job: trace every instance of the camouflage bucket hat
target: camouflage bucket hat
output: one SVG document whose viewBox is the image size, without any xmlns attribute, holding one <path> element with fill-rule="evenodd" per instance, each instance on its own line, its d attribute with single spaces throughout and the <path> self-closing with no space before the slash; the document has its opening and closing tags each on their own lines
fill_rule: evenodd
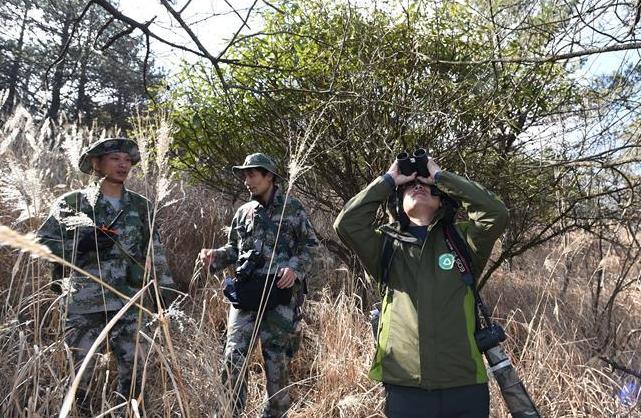
<svg viewBox="0 0 641 418">
<path fill-rule="evenodd" d="M 84 149 L 80 157 L 79 164 L 79 170 L 90 175 L 93 170 L 91 162 L 91 158 L 117 152 L 121 152 L 128 153 L 131 158 L 132 165 L 134 165 L 140 161 L 140 155 L 138 145 L 134 140 L 126 138 L 105 138 L 91 144 Z"/>
<path fill-rule="evenodd" d="M 276 164 L 272 158 L 265 154 L 261 153 L 255 153 L 247 156 L 244 161 L 243 165 L 237 166 L 232 167 L 234 173 L 238 175 L 242 170 L 261 167 L 267 170 L 272 173 L 279 178 L 283 178 L 276 170 Z"/>
</svg>

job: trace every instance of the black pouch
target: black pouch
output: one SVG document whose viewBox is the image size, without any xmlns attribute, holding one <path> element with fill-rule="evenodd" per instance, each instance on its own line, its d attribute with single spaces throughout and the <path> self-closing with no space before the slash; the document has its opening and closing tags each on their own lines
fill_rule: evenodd
<svg viewBox="0 0 641 418">
<path fill-rule="evenodd" d="M 254 276 L 247 280 L 235 281 L 233 285 L 235 289 L 236 303 L 228 297 L 236 309 L 252 311 L 258 311 L 261 305 L 261 298 L 269 292 L 269 297 L 267 298 L 265 310 L 271 310 L 275 308 L 279 305 L 289 305 L 293 296 L 293 287 L 282 289 L 278 288 L 275 284 L 279 278 L 274 275 L 268 276 Z M 265 280 L 269 281 L 265 287 Z"/>
</svg>

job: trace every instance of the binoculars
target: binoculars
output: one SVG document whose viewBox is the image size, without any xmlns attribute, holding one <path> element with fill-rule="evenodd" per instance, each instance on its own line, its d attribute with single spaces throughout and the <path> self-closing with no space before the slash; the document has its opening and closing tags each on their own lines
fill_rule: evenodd
<svg viewBox="0 0 641 418">
<path fill-rule="evenodd" d="M 396 158 L 400 172 L 407 177 L 416 171 L 418 176 L 428 178 L 430 174 L 427 167 L 428 154 L 425 148 L 419 148 L 413 152 L 411 157 L 408 152 L 402 152 L 398 154 Z"/>
</svg>

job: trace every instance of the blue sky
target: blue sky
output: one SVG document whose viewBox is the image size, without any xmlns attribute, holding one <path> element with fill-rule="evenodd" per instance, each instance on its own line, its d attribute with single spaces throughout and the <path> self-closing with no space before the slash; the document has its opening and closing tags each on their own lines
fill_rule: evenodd
<svg viewBox="0 0 641 418">
<path fill-rule="evenodd" d="M 189 3 L 183 14 L 185 20 L 206 48 L 213 54 L 219 53 L 243 22 L 224 1 L 200 0 L 194 0 Z M 156 0 L 140 0 L 136 1 L 123 1 L 119 8 L 123 13 L 139 21 L 146 21 L 156 17 L 156 19 L 150 28 L 156 33 L 178 44 L 188 45 L 192 48 L 197 48 L 181 28 L 177 28 L 166 9 Z M 178 65 L 182 59 L 189 61 L 194 61 L 198 58 L 152 40 L 152 49 L 156 56 L 158 64 L 170 70 Z M 244 28 L 242 33 L 250 33 L 259 30 L 261 25 L 256 11 L 267 6 L 259 1 L 252 13 L 253 18 L 249 23 L 250 29 Z M 240 15 L 245 17 L 254 0 L 230 0 Z M 184 5 L 186 1 L 178 1 L 174 7 L 178 10 Z"/>
</svg>

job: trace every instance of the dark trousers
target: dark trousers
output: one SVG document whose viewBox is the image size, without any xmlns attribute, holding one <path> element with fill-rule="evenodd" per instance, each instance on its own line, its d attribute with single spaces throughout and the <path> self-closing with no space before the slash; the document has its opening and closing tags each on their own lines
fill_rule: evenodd
<svg viewBox="0 0 641 418">
<path fill-rule="evenodd" d="M 489 418 L 489 390 L 487 384 L 480 384 L 430 391 L 419 388 L 385 384 L 386 400 L 385 413 L 388 418 Z"/>
</svg>

